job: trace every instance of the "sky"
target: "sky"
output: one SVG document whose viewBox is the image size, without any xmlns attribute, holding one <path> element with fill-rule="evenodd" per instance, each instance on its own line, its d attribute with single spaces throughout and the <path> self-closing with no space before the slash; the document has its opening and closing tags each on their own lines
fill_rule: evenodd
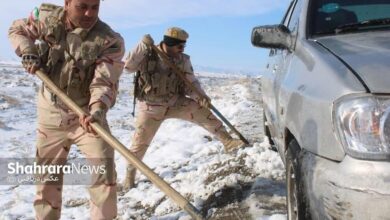
<svg viewBox="0 0 390 220">
<path fill-rule="evenodd" d="M 101 2 L 100 18 L 107 23 L 123 36 L 125 40 L 127 53 L 134 47 L 144 34 L 151 34 L 156 43 L 161 40 L 166 29 L 172 26 L 177 26 L 186 30 L 190 36 L 187 42 L 185 53 L 189 54 L 196 71 L 200 69 L 224 72 L 240 72 L 254 74 L 260 74 L 266 63 L 268 50 L 253 47 L 250 41 L 252 28 L 259 25 L 276 24 L 280 22 L 289 0 L 192 0 L 166 0 L 162 1 L 150 0 L 106 0 Z M 42 2 L 50 2 L 63 6 L 64 0 L 50 0 L 44 1 L 32 0 L 24 1 L 5 1 L 0 9 L 0 29 L 1 33 L 0 42 L 0 60 L 18 60 L 7 38 L 8 29 L 14 19 L 27 17 L 34 7 L 38 7 Z"/>
</svg>

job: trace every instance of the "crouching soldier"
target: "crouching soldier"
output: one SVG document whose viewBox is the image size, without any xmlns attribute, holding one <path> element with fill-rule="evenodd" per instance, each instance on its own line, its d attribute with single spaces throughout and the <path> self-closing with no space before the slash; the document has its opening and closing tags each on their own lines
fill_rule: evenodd
<svg viewBox="0 0 390 220">
<path fill-rule="evenodd" d="M 108 130 L 106 115 L 107 110 L 114 105 L 117 93 L 118 79 L 123 69 L 124 43 L 122 37 L 98 18 L 100 0 L 65 0 L 64 7 L 47 4 L 42 4 L 39 9 L 34 10 L 29 18 L 15 21 L 9 31 L 9 38 L 18 55 L 22 57 L 22 64 L 27 71 L 32 74 L 39 68 L 48 73 L 49 78 L 73 100 L 89 114 L 80 118 L 63 103 L 44 85 L 40 88 L 37 107 L 38 111 L 38 124 L 36 160 L 39 165 L 60 165 L 65 163 L 71 145 L 76 144 L 89 161 L 95 165 L 104 166 L 106 171 L 93 176 L 93 182 L 89 188 L 90 198 L 90 209 L 91 219 L 113 219 L 117 215 L 116 196 L 116 175 L 114 161 L 114 150 L 101 138 L 96 135 L 89 123 L 96 121 Z M 55 184 L 38 184 L 34 206 L 37 219 L 60 219 L 62 200 L 62 174 L 59 174 L 59 181 Z M 37 40 L 41 41 L 38 45 L 33 43 Z"/>
<path fill-rule="evenodd" d="M 151 47 L 154 42 L 149 35 L 145 35 L 141 42 L 132 50 L 126 60 L 125 67 L 129 72 L 137 72 L 139 75 L 136 80 L 137 88 L 134 93 L 139 101 L 137 118 L 136 119 L 136 129 L 130 150 L 133 153 L 141 160 L 144 156 L 146 151 L 161 124 L 165 119 L 172 118 L 176 118 L 186 120 L 198 124 L 207 130 L 223 143 L 226 152 L 242 147 L 244 144 L 241 140 L 232 138 L 225 129 L 221 121 L 214 116 L 209 109 L 210 99 L 202 89 L 197 79 L 195 78 L 189 56 L 183 53 L 189 35 L 182 29 L 175 27 L 171 27 L 165 32 L 164 39 L 157 47 L 171 59 L 169 60 L 185 73 L 186 78 L 197 88 L 201 91 L 202 95 L 199 95 L 186 86 L 183 80 L 171 70 L 167 64 L 157 54 Z M 134 187 L 134 182 L 136 171 L 132 164 L 128 164 L 127 172 L 123 185 L 124 190 Z"/>
</svg>

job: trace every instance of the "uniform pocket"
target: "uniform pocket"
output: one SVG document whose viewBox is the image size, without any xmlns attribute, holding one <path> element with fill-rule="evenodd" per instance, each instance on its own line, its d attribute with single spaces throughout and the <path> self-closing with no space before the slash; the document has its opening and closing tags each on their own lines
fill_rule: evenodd
<svg viewBox="0 0 390 220">
<path fill-rule="evenodd" d="M 38 123 L 42 125 L 48 126 L 52 126 L 59 127 L 61 123 L 62 119 L 59 109 L 58 111 L 55 111 L 48 109 L 38 107 L 38 113 L 37 111 L 38 117 Z"/>
<path fill-rule="evenodd" d="M 165 117 L 168 107 L 163 105 L 153 104 L 140 103 L 139 108 L 140 113 L 147 116 L 148 117 L 154 118 L 156 120 L 163 120 Z"/>
</svg>

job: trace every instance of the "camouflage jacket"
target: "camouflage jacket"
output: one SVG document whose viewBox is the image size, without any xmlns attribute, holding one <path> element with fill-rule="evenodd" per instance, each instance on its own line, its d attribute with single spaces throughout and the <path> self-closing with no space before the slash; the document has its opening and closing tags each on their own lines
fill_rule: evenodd
<svg viewBox="0 0 390 220">
<path fill-rule="evenodd" d="M 156 53 L 156 62 L 151 69 L 151 65 L 150 58 L 151 48 L 149 48 L 141 41 L 129 54 L 126 60 L 125 67 L 129 72 L 140 72 L 139 83 L 139 100 L 152 104 L 163 104 L 174 105 L 179 97 L 188 96 L 196 101 L 200 98 L 197 93 L 188 88 L 184 83 Z M 179 57 L 171 60 L 179 69 L 185 73 L 188 80 L 191 83 L 204 95 L 205 93 L 201 87 L 193 72 L 193 68 L 191 63 L 190 58 L 187 54 L 180 54 Z M 161 50 L 161 45 L 156 46 Z"/>
<path fill-rule="evenodd" d="M 81 106 L 91 105 L 96 102 L 102 102 L 108 107 L 114 106 L 118 88 L 118 81 L 123 69 L 124 64 L 122 60 L 125 51 L 123 38 L 103 22 L 98 20 L 94 26 L 88 30 L 80 28 L 74 28 L 66 16 L 63 7 L 47 4 L 42 4 L 39 9 L 34 15 L 26 19 L 15 20 L 9 30 L 9 38 L 12 45 L 15 49 L 16 54 L 20 56 L 24 54 L 35 54 L 39 55 L 43 64 L 43 68 L 48 74 L 52 81 L 70 96 L 75 102 Z M 38 40 L 39 44 L 34 43 Z"/>
</svg>

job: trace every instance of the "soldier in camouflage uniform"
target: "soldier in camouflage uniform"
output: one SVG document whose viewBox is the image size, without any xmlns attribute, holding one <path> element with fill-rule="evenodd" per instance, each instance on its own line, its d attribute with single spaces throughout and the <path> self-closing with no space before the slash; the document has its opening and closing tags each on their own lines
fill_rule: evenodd
<svg viewBox="0 0 390 220">
<path fill-rule="evenodd" d="M 76 114 L 64 105 L 44 84 L 39 91 L 37 108 L 38 112 L 38 124 L 36 160 L 39 165 L 56 165 L 65 163 L 71 144 L 77 144 L 80 150 L 93 165 L 105 166 L 106 173 L 92 176 L 93 183 L 89 188 L 91 219 L 113 219 L 117 215 L 116 196 L 116 175 L 114 161 L 114 151 L 102 138 L 98 137 L 89 123 L 96 121 L 109 130 L 106 118 L 106 111 L 114 105 L 117 93 L 119 77 L 123 70 L 124 63 L 121 61 L 125 52 L 123 38 L 98 18 L 100 0 L 65 0 L 64 7 L 47 4 L 43 4 L 32 12 L 29 18 L 14 21 L 9 31 L 9 38 L 17 54 L 22 57 L 22 64 L 28 72 L 33 74 L 38 68 L 42 68 L 48 74 L 49 78 L 73 100 L 89 114 L 79 118 Z M 62 174 L 58 174 L 60 180 L 55 184 L 38 184 L 34 206 L 37 219 L 60 219 L 62 200 Z M 41 41 L 38 45 L 33 43 L 37 40 Z"/>
<path fill-rule="evenodd" d="M 172 27 L 165 32 L 164 39 L 157 47 L 169 57 L 171 62 L 184 72 L 186 77 L 201 93 L 200 95 L 188 88 L 184 83 L 155 52 L 151 48 L 153 41 L 149 35 L 145 35 L 141 42 L 132 50 L 126 60 L 125 67 L 129 72 L 136 72 L 139 74 L 138 81 L 138 89 L 134 92 L 139 101 L 138 110 L 138 114 L 136 120 L 136 129 L 130 150 L 133 153 L 141 160 L 163 120 L 170 118 L 176 118 L 186 120 L 198 124 L 207 130 L 223 143 L 226 152 L 228 152 L 241 147 L 245 144 L 239 139 L 234 139 L 228 134 L 221 121 L 214 116 L 209 109 L 210 99 L 202 89 L 199 82 L 194 75 L 189 56 L 183 53 L 188 36 L 187 32 L 180 28 Z M 123 186 L 125 191 L 133 187 L 136 171 L 133 165 L 129 164 Z"/>
</svg>

